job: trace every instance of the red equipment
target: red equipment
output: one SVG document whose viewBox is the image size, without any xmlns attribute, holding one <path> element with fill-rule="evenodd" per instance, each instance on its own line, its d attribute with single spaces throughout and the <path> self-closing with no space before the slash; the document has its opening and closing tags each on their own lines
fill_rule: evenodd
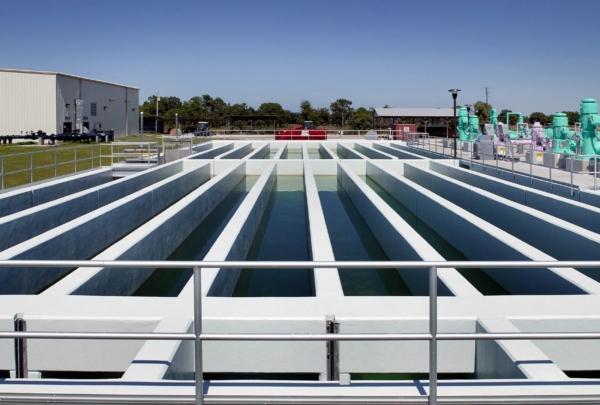
<svg viewBox="0 0 600 405">
<path fill-rule="evenodd" d="M 276 131 L 275 138 L 277 140 L 327 140 L 327 131 L 322 129 L 314 129 L 313 121 L 305 121 L 303 125 L 292 129 L 281 129 Z"/>
</svg>

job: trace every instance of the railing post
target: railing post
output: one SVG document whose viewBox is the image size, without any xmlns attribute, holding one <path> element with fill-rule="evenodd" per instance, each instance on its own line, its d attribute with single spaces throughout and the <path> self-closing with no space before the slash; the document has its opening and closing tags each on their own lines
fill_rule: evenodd
<svg viewBox="0 0 600 405">
<path fill-rule="evenodd" d="M 57 152 L 55 149 L 53 158 L 54 164 L 54 177 L 58 176 L 57 175 Z"/>
<path fill-rule="evenodd" d="M 33 153 L 30 153 L 29 156 L 29 163 L 30 179 L 30 183 L 33 183 L 33 177 L 34 179 L 33 170 Z"/>
<path fill-rule="evenodd" d="M 598 165 L 597 156 L 594 156 L 594 191 L 596 191 L 597 187 L 597 183 Z"/>
<path fill-rule="evenodd" d="M 28 378 L 27 352 L 27 343 L 26 339 L 22 338 L 15 338 L 14 345 L 15 367 L 15 378 Z M 17 332 L 26 332 L 26 322 L 22 313 L 17 313 L 14 317 L 14 330 Z"/>
<path fill-rule="evenodd" d="M 74 150 L 74 171 L 76 174 L 77 170 L 77 147 L 75 147 Z"/>
<path fill-rule="evenodd" d="M 429 342 L 429 390 L 428 401 L 429 405 L 437 405 L 437 268 L 434 266 L 430 268 L 429 275 L 429 331 L 431 335 L 431 338 Z"/>
<path fill-rule="evenodd" d="M 0 162 L 1 178 L 0 189 L 4 189 L 4 157 L 2 156 L 0 156 Z"/>
<path fill-rule="evenodd" d="M 573 158 L 571 158 L 570 163 L 570 180 L 571 194 L 573 197 L 574 193 L 573 176 Z M 566 158 L 565 156 L 565 160 L 566 162 Z"/>
<path fill-rule="evenodd" d="M 194 327 L 195 341 L 194 353 L 195 375 L 195 405 L 204 405 L 203 376 L 202 340 L 200 338 L 202 331 L 202 294 L 201 271 L 201 267 L 194 267 L 193 271 L 194 293 Z"/>
</svg>

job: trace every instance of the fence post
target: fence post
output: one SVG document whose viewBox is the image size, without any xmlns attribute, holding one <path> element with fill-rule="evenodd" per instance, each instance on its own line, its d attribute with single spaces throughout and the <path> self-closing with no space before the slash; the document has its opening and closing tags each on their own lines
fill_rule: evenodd
<svg viewBox="0 0 600 405">
<path fill-rule="evenodd" d="M 33 183 L 33 177 L 34 179 L 33 170 L 33 153 L 30 153 L 29 155 L 29 159 L 30 183 Z"/>
<path fill-rule="evenodd" d="M 0 162 L 1 178 L 0 189 L 4 189 L 4 157 L 2 156 L 0 156 Z"/>
<path fill-rule="evenodd" d="M 200 337 L 202 333 L 202 294 L 201 271 L 201 267 L 194 267 L 193 271 L 194 293 L 194 327 L 195 341 L 194 353 L 195 375 L 195 405 L 204 405 L 203 377 L 202 339 L 201 341 Z"/>
<path fill-rule="evenodd" d="M 429 388 L 428 401 L 429 405 L 437 405 L 437 267 L 434 266 L 430 268 L 429 277 L 429 330 L 431 337 L 429 344 Z"/>
<path fill-rule="evenodd" d="M 15 378 L 28 378 L 27 352 L 27 343 L 26 339 L 22 338 L 15 338 L 14 345 L 15 367 Z M 22 313 L 17 313 L 14 317 L 14 330 L 17 332 L 26 332 L 26 322 L 24 318 Z"/>
</svg>

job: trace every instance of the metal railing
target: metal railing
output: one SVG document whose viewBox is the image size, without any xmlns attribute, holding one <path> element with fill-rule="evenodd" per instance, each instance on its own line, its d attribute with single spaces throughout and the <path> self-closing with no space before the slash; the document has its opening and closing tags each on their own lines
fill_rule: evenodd
<svg viewBox="0 0 600 405">
<path fill-rule="evenodd" d="M 103 158 L 110 158 L 110 164 L 112 166 L 118 163 L 138 163 L 150 165 L 156 165 L 160 164 L 160 148 L 157 142 L 112 142 L 110 145 L 110 155 L 104 155 Z"/>
<path fill-rule="evenodd" d="M 320 131 L 324 131 L 328 136 L 337 137 L 363 137 L 370 133 L 375 133 L 379 136 L 388 139 L 394 132 L 394 130 L 389 128 L 385 129 L 356 130 L 354 129 L 327 129 L 315 128 Z M 237 136 L 250 135 L 257 136 L 262 135 L 271 137 L 276 135 L 279 130 L 289 130 L 293 128 L 283 128 L 277 129 L 269 128 L 267 129 L 212 129 L 208 131 L 209 136 Z"/>
<path fill-rule="evenodd" d="M 551 189 L 555 183 L 561 183 L 570 187 L 572 195 L 579 188 L 586 186 L 591 189 L 600 190 L 600 155 L 567 155 L 538 150 L 533 142 L 518 142 L 508 141 L 502 143 L 496 143 L 492 154 L 482 154 L 475 160 L 488 167 L 495 167 L 497 171 L 504 170 L 510 171 L 513 176 L 517 174 L 529 176 L 529 180 L 532 184 L 535 179 L 547 181 Z M 454 138 L 434 138 L 413 133 L 409 133 L 406 141 L 409 148 L 421 149 L 439 157 L 454 158 Z M 456 139 L 457 158 L 470 160 L 471 164 L 475 158 L 473 148 L 474 141 L 463 141 Z M 580 170 L 573 168 L 578 160 L 588 161 L 588 165 Z M 539 158 L 540 154 L 550 156 L 551 164 L 547 165 Z M 534 167 L 544 169 L 545 174 L 534 174 Z M 510 162 L 510 168 L 506 168 L 499 165 L 500 161 Z M 563 163 L 565 170 L 555 166 L 558 161 Z M 462 146 L 467 145 L 466 151 Z"/>
<path fill-rule="evenodd" d="M 57 148 L 50 146 L 43 150 L 0 155 L 0 189 L 3 189 L 33 183 L 37 181 L 45 180 L 63 175 L 75 173 L 79 171 L 92 169 L 109 163 L 109 158 L 103 154 L 103 150 L 108 150 L 108 145 L 95 144 L 87 146 L 80 146 L 69 148 Z"/>
<path fill-rule="evenodd" d="M 504 269 L 516 268 L 522 269 L 553 268 L 600 268 L 600 261 L 453 261 L 448 262 L 400 261 L 338 261 L 324 262 L 302 261 L 293 262 L 285 261 L 177 261 L 104 261 L 82 260 L 2 260 L 0 267 L 102 267 L 138 269 L 172 269 L 193 268 L 193 281 L 194 309 L 193 313 L 194 333 L 161 333 L 57 332 L 0 332 L 0 339 L 96 339 L 119 340 L 169 340 L 194 341 L 195 387 L 195 403 L 199 405 L 204 404 L 202 342 L 207 341 L 429 341 L 429 388 L 427 392 L 429 404 L 437 404 L 438 341 L 477 340 L 529 340 L 533 339 L 548 340 L 571 339 L 580 340 L 600 339 L 600 332 L 549 332 L 489 333 L 438 333 L 438 309 L 437 272 L 439 268 L 483 269 L 487 268 Z M 342 270 L 356 268 L 380 269 L 384 268 L 409 269 L 429 269 L 429 333 L 419 333 L 309 334 L 255 334 L 243 333 L 229 334 L 202 333 L 202 280 L 201 273 L 203 268 L 214 268 L 228 270 L 243 268 L 270 268 L 287 269 L 310 268 L 336 268 Z"/>
</svg>

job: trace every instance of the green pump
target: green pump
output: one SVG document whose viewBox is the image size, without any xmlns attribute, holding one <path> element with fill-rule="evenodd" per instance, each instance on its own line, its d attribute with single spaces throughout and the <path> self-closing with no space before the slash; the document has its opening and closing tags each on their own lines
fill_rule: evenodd
<svg viewBox="0 0 600 405">
<path fill-rule="evenodd" d="M 490 113 L 490 123 L 493 125 L 494 131 L 497 127 L 498 121 L 497 111 L 495 108 L 491 108 Z"/>
<path fill-rule="evenodd" d="M 573 137 L 576 132 L 569 130 L 568 118 L 566 114 L 558 111 L 557 113 L 553 114 L 552 127 L 544 130 L 546 139 L 552 139 L 552 152 L 554 153 L 571 155 L 575 153 L 576 151 L 577 144 Z"/>
<path fill-rule="evenodd" d="M 599 128 L 600 124 L 600 116 L 598 113 L 598 105 L 596 99 L 586 98 L 581 101 L 580 106 L 581 139 L 581 154 L 586 156 L 591 155 L 600 155 L 600 132 Z"/>
<path fill-rule="evenodd" d="M 469 114 L 469 110 L 465 107 L 460 107 L 458 112 L 457 123 L 459 139 L 462 141 L 472 141 L 476 139 L 479 134 L 479 120 L 478 116 L 473 114 Z"/>
</svg>

